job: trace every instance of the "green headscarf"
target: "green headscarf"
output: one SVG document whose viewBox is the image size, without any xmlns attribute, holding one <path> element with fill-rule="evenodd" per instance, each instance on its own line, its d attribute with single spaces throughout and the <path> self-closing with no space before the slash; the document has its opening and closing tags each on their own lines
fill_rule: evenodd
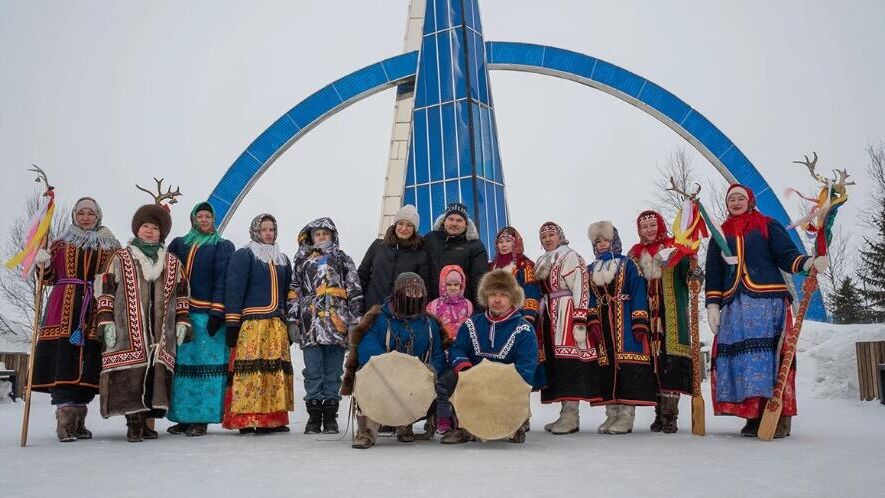
<svg viewBox="0 0 885 498">
<path fill-rule="evenodd" d="M 207 202 L 201 202 L 194 206 L 191 212 L 190 217 L 192 228 L 184 237 L 184 243 L 189 246 L 196 246 L 216 244 L 222 240 L 216 231 L 214 222 L 215 214 L 214 208 Z M 196 220 L 196 214 L 200 211 L 208 211 L 212 213 L 213 219 L 213 226 L 212 230 L 209 234 L 200 231 L 199 226 Z"/>
</svg>

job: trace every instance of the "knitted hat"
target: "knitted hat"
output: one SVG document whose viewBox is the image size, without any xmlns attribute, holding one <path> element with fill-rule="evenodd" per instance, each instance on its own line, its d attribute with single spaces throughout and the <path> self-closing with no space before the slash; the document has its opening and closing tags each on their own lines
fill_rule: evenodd
<svg viewBox="0 0 885 498">
<path fill-rule="evenodd" d="M 410 204 L 406 204 L 396 212 L 394 216 L 393 225 L 400 221 L 406 221 L 412 224 L 415 229 L 417 230 L 420 224 L 420 219 L 416 207 Z"/>
<path fill-rule="evenodd" d="M 464 204 L 455 202 L 448 205 L 444 214 L 444 219 L 453 214 L 459 215 L 463 217 L 466 222 L 469 218 L 468 217 L 468 209 Z"/>
<path fill-rule="evenodd" d="M 494 292 L 501 292 L 509 295 L 511 299 L 511 303 L 515 309 L 521 309 L 524 303 L 524 291 L 510 271 L 503 269 L 496 269 L 485 274 L 480 281 L 477 293 L 477 298 L 481 305 L 488 307 L 487 301 L 488 295 Z"/>
</svg>

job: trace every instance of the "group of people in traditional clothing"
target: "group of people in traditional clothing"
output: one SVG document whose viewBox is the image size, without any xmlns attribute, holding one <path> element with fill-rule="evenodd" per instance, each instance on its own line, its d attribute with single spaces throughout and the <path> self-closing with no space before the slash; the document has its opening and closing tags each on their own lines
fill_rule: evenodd
<svg viewBox="0 0 885 498">
<path fill-rule="evenodd" d="M 605 421 L 597 428 L 600 434 L 632 433 L 637 405 L 655 408 L 651 432 L 677 433 L 679 395 L 693 394 L 689 285 L 705 281 L 707 321 L 715 337 L 712 349 L 713 413 L 747 419 L 741 435 L 755 437 L 766 401 L 772 394 L 780 353 L 780 336 L 790 327 L 792 298 L 783 274 L 826 269 L 827 257 L 802 256 L 779 222 L 757 211 L 752 190 L 736 183 L 726 191 L 725 248 L 710 242 L 704 272 L 690 256 L 680 258 L 661 215 L 651 210 L 640 213 L 635 223 L 639 241 L 625 255 L 617 228 L 607 221 L 592 223 L 587 230 L 595 258 L 589 265 L 569 244 L 561 225 L 545 222 L 538 233 L 544 253 L 534 262 L 524 254 L 523 237 L 513 226 L 498 232 L 490 259 L 465 205 L 451 203 L 422 238 L 416 207 L 405 205 L 383 237 L 372 243 L 358 267 L 340 247 L 338 230 L 330 218 L 314 219 L 299 232 L 293 262 L 278 247 L 276 217 L 266 213 L 256 216 L 249 227 L 250 243 L 239 249 L 218 234 L 213 205 L 201 201 L 190 212 L 190 232 L 165 244 L 172 227 L 168 206 L 157 202 L 140 207 L 132 218 L 132 239 L 124 248 L 102 223 L 102 210 L 93 198 L 82 198 L 73 206 L 71 226 L 38 257 L 45 284 L 53 286 L 37 339 L 32 389 L 49 393 L 56 408 L 58 440 L 67 442 L 92 437 L 85 424 L 88 403 L 100 392 L 102 417 L 125 415 L 129 442 L 158 438 L 151 420 L 164 417 L 175 423 L 167 432 L 201 437 L 210 423 L 247 433 L 288 432 L 294 397 L 291 346 L 297 343 L 302 350 L 307 434 L 336 434 L 341 397 L 352 394 L 359 370 L 374 357 L 394 351 L 416 357 L 434 373 L 436 399 L 427 415 L 426 431 L 439 433 L 445 445 L 474 440 L 449 401 L 463 372 L 484 360 L 513 365 L 520 377 L 548 403 L 561 403 L 560 417 L 543 427 L 553 434 L 571 434 L 580 430 L 579 403 L 605 407 Z M 352 447 L 373 447 L 381 427 L 355 405 L 357 428 Z M 796 410 L 793 368 L 775 437 L 788 437 Z M 389 428 L 400 442 L 417 438 L 411 425 Z M 507 438 L 522 443 L 530 426 L 528 420 Z"/>
</svg>

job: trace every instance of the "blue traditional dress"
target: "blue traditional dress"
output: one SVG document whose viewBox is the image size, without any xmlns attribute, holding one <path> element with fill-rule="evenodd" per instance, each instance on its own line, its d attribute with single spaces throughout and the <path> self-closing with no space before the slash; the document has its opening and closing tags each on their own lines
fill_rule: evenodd
<svg viewBox="0 0 885 498">
<path fill-rule="evenodd" d="M 204 202 L 195 206 L 191 214 L 192 230 L 186 236 L 174 238 L 167 249 L 182 261 L 191 289 L 189 313 L 194 333 L 193 340 L 179 346 L 172 391 L 171 407 L 166 417 L 172 421 L 186 424 L 197 423 L 221 423 L 223 414 L 223 400 L 228 371 L 229 349 L 225 343 L 224 312 L 224 300 L 225 282 L 229 260 L 235 249 L 231 242 L 221 238 L 213 231 L 203 235 L 196 223 L 196 212 L 202 210 L 214 211 L 209 204 Z M 214 330 L 209 329 L 212 320 Z"/>
</svg>

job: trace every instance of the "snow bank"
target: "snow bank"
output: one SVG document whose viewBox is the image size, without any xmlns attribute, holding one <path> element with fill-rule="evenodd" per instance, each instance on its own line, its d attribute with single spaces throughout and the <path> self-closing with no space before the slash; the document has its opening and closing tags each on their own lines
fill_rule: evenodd
<svg viewBox="0 0 885 498">
<path fill-rule="evenodd" d="M 879 324 L 849 325 L 838 325 L 818 322 L 806 321 L 803 325 L 797 348 L 797 387 L 800 391 L 809 392 L 816 398 L 837 398 L 858 399 L 859 393 L 855 342 L 885 341 L 885 325 Z"/>
</svg>

